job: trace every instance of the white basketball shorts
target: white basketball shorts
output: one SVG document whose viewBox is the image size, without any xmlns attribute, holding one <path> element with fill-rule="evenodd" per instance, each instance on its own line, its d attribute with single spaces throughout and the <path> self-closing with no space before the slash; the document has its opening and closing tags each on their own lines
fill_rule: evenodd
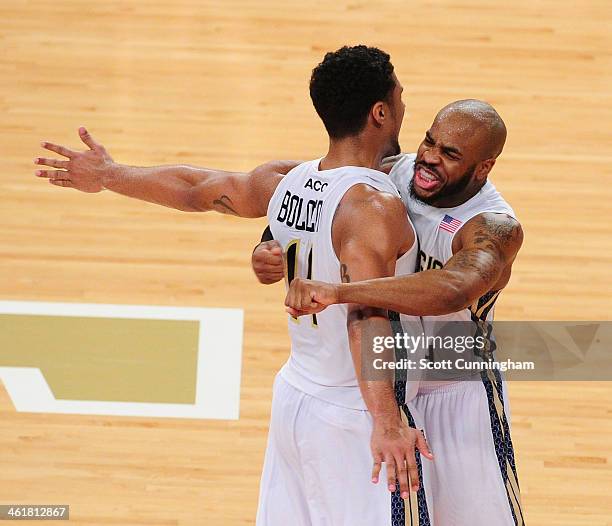
<svg viewBox="0 0 612 526">
<path fill-rule="evenodd" d="M 410 425 L 423 430 L 434 457 L 433 463 L 426 460 L 421 463 L 422 477 L 422 489 L 416 494 L 421 518 L 420 526 L 524 526 L 514 455 L 509 429 L 509 415 L 505 386 L 499 373 L 484 372 L 474 380 L 455 382 L 429 390 L 421 388 L 415 398 L 408 403 Z"/>
<path fill-rule="evenodd" d="M 260 490 L 257 526 L 381 526 L 392 525 L 392 515 L 404 510 L 404 502 L 397 492 L 393 495 L 388 491 L 384 466 L 378 484 L 371 483 L 372 459 L 370 445 L 372 419 L 367 411 L 344 408 L 305 394 L 286 382 L 281 375 L 277 375 L 274 386 L 271 420 Z"/>
<path fill-rule="evenodd" d="M 257 526 L 467 526 L 524 526 L 509 427 L 504 389 L 501 379 L 485 372 L 481 381 L 462 381 L 420 392 L 403 410 L 407 420 L 412 426 L 423 430 L 434 456 L 434 461 L 417 459 L 421 483 L 421 489 L 405 501 L 396 493 L 390 494 L 386 487 L 384 469 L 378 484 L 371 483 L 372 460 L 369 443 L 373 423 L 368 412 L 340 407 L 301 392 L 289 384 L 279 374 L 275 380 L 269 436 L 261 482 Z"/>
</svg>

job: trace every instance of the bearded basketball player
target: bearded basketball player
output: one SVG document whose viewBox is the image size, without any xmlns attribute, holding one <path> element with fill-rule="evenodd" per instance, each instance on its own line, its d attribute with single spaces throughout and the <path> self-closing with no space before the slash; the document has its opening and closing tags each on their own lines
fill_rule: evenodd
<svg viewBox="0 0 612 526">
<path fill-rule="evenodd" d="M 513 262 L 522 244 L 523 232 L 514 212 L 487 177 L 506 141 L 506 128 L 501 118 L 489 104 L 475 100 L 462 100 L 450 104 L 439 112 L 416 153 L 401 155 L 387 162 L 391 178 L 397 186 L 419 238 L 419 273 L 398 277 L 343 284 L 325 284 L 294 280 L 285 302 L 293 315 L 320 313 L 325 306 L 341 303 L 360 303 L 422 317 L 426 336 L 436 336 L 453 324 L 471 325 L 476 332 L 482 324 L 492 322 L 495 302 L 509 281 Z M 524 521 L 509 423 L 508 400 L 500 371 L 488 370 L 454 381 L 427 381 L 421 383 L 417 396 L 407 403 L 417 427 L 422 428 L 436 458 L 436 462 L 423 464 L 423 485 L 419 497 L 425 498 L 432 516 L 432 524 L 447 526 L 523 525 Z M 269 265 L 271 254 L 264 254 L 271 247 L 263 246 L 254 255 L 254 260 L 262 258 Z"/>
</svg>

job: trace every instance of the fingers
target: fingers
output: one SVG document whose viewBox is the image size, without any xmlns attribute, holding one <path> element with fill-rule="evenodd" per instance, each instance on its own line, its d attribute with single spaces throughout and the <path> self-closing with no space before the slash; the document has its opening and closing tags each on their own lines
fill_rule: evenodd
<svg viewBox="0 0 612 526">
<path fill-rule="evenodd" d="M 46 158 L 36 158 L 34 161 L 35 164 L 48 166 L 49 167 L 65 169 L 69 166 L 68 165 L 69 161 L 58 160 L 54 159 Z"/>
<path fill-rule="evenodd" d="M 387 463 L 389 490 L 392 492 L 396 490 L 395 482 L 398 481 L 401 497 L 405 499 L 409 497 L 410 489 L 416 492 L 419 488 L 419 477 L 414 450 L 411 448 L 404 457 L 400 455 L 390 459 Z M 392 471 L 394 474 L 393 485 L 391 482 L 391 478 L 389 474 L 389 467 L 392 463 Z"/>
<path fill-rule="evenodd" d="M 300 312 L 306 310 L 308 305 L 311 303 L 309 294 L 304 281 L 300 278 L 294 278 L 291 282 L 285 301 L 285 306 L 289 307 L 296 311 Z"/>
<path fill-rule="evenodd" d="M 295 278 L 290 284 L 286 295 L 285 302 L 284 301 L 285 306 L 293 309 L 298 311 L 301 310 L 298 303 L 299 293 L 298 287 L 299 285 L 299 278 Z"/>
<path fill-rule="evenodd" d="M 284 275 L 281 271 L 281 273 L 276 272 L 272 269 L 266 268 L 260 269 L 258 268 L 254 270 L 257 278 L 260 283 L 265 284 L 272 284 L 277 282 L 283 279 Z"/>
<path fill-rule="evenodd" d="M 54 152 L 65 157 L 70 158 L 78 153 L 62 146 L 47 142 L 42 142 L 40 147 Z"/>
<path fill-rule="evenodd" d="M 282 249 L 277 247 L 273 247 L 270 249 L 262 252 L 262 261 L 267 264 L 275 266 L 278 266 L 282 268 L 283 264 L 282 253 Z"/>
<path fill-rule="evenodd" d="M 300 278 L 295 278 L 292 283 L 294 293 L 290 306 L 291 306 L 299 311 L 303 311 L 303 303 L 304 297 L 303 291 L 302 282 Z"/>
<path fill-rule="evenodd" d="M 414 452 L 414 448 L 410 448 L 405 457 L 407 468 L 408 476 L 410 480 L 411 486 L 413 491 L 418 491 L 419 487 L 419 478 L 418 469 Z M 407 494 L 409 492 L 408 479 L 406 479 L 405 488 Z"/>
<path fill-rule="evenodd" d="M 318 290 L 313 287 L 310 287 L 308 296 L 304 298 L 305 302 L 308 301 L 307 309 L 311 310 L 315 310 L 322 311 L 325 306 L 319 300 L 319 296 Z"/>
<path fill-rule="evenodd" d="M 89 148 L 93 150 L 100 149 L 101 145 L 96 142 L 92 137 L 85 127 L 80 127 L 78 131 L 82 142 L 86 144 Z"/>
<path fill-rule="evenodd" d="M 300 316 L 304 315 L 308 315 L 317 314 L 321 312 L 326 309 L 325 305 L 323 305 L 316 303 L 310 303 L 312 304 L 304 305 L 301 310 L 298 311 Z"/>
<path fill-rule="evenodd" d="M 404 458 L 398 455 L 395 459 L 397 481 L 399 482 L 401 497 L 404 498 L 409 498 L 409 485 L 408 472 Z"/>
<path fill-rule="evenodd" d="M 422 432 L 419 430 L 417 437 L 416 446 L 420 453 L 430 460 L 433 460 L 433 455 L 425 438 Z"/>
<path fill-rule="evenodd" d="M 291 283 L 285 299 L 286 311 L 294 317 L 316 314 L 324 310 L 327 305 L 318 301 L 316 297 L 316 292 L 309 280 L 304 280 L 300 278 L 295 278 Z"/>
<path fill-rule="evenodd" d="M 259 256 L 255 255 L 252 259 L 252 268 L 257 278 L 260 282 L 265 284 L 276 283 L 284 278 L 284 272 L 281 259 L 281 265 L 273 265 L 262 262 Z"/>
<path fill-rule="evenodd" d="M 275 254 L 282 255 L 282 247 L 280 243 L 276 240 L 271 240 L 264 242 L 262 245 L 269 251 Z"/>
<path fill-rule="evenodd" d="M 324 309 L 321 308 L 317 309 L 299 310 L 291 307 L 287 307 L 286 306 L 285 311 L 293 317 L 295 318 L 319 313 Z"/>
<path fill-rule="evenodd" d="M 378 483 L 381 469 L 382 467 L 382 458 L 380 455 L 376 455 L 374 456 L 373 457 L 373 461 L 372 474 L 371 481 L 374 483 Z"/>
<path fill-rule="evenodd" d="M 284 268 L 282 254 L 282 249 L 279 243 L 273 240 L 260 243 L 254 250 L 252 256 L 252 267 L 258 279 L 261 283 L 268 284 L 274 283 L 280 280 L 284 277 Z"/>
<path fill-rule="evenodd" d="M 37 177 L 46 178 L 52 180 L 56 180 L 68 179 L 68 172 L 61 170 L 38 170 L 34 172 Z"/>
<path fill-rule="evenodd" d="M 279 246 L 273 245 L 258 249 L 257 254 L 258 260 L 263 264 L 278 267 L 282 270 L 283 267 L 282 250 Z"/>
<path fill-rule="evenodd" d="M 59 170 L 55 171 L 43 170 L 38 170 L 35 174 L 39 177 L 47 178 L 50 184 L 57 186 L 75 188 L 74 184 L 68 177 L 68 172 Z"/>
<path fill-rule="evenodd" d="M 388 488 L 390 492 L 395 492 L 396 488 L 396 479 L 397 481 L 396 472 L 395 459 L 390 455 L 385 457 L 385 461 L 387 474 L 387 480 Z"/>
</svg>

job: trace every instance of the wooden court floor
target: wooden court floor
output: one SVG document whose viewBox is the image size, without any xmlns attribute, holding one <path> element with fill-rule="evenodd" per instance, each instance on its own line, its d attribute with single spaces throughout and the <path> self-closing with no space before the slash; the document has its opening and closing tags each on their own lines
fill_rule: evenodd
<svg viewBox="0 0 612 526">
<path fill-rule="evenodd" d="M 176 212 L 109 194 L 87 195 L 50 186 L 33 177 L 32 158 L 41 154 L 37 143 L 45 139 L 77 147 L 77 126 L 85 124 L 118 161 L 133 164 L 184 163 L 244 170 L 273 158 L 312 158 L 323 153 L 327 142 L 307 95 L 308 74 L 325 52 L 347 43 L 369 43 L 389 51 L 403 85 L 407 109 L 401 140 L 404 151 L 413 151 L 439 108 L 453 100 L 472 96 L 493 102 L 508 125 L 510 140 L 491 177 L 517 211 L 525 229 L 525 244 L 497 310 L 499 320 L 609 320 L 611 303 L 612 101 L 612 7 L 608 0 L 517 0 L 340 1 L 332 2 L 177 0 L 83 2 L 78 0 L 18 1 L 0 3 L 0 151 L 3 164 L 0 188 L 0 299 L 245 308 L 245 331 L 240 420 L 232 422 L 25 414 L 15 412 L 6 391 L 0 388 L 0 503 L 71 504 L 72 523 L 82 525 L 254 525 L 259 476 L 264 450 L 273 376 L 287 356 L 288 342 L 282 305 L 282 285 L 261 287 L 250 273 L 249 256 L 265 222 Z M 612 423 L 610 383 L 532 383 L 510 385 L 514 439 L 528 525 L 612 526 Z"/>
</svg>

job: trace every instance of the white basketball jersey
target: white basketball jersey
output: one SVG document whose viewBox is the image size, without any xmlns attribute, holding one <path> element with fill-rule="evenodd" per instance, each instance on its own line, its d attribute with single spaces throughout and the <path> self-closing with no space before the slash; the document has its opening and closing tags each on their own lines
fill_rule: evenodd
<svg viewBox="0 0 612 526">
<path fill-rule="evenodd" d="M 412 197 L 410 193 L 410 185 L 414 172 L 415 154 L 402 154 L 390 172 L 390 177 L 399 191 L 417 233 L 419 244 L 419 270 L 442 268 L 452 256 L 452 243 L 455 235 L 463 225 L 476 216 L 483 213 L 503 213 L 516 218 L 514 211 L 497 190 L 491 181 L 487 181 L 476 195 L 460 205 L 450 208 L 439 208 L 428 205 Z M 481 320 L 492 321 L 494 312 L 494 304 L 501 290 L 490 290 L 468 308 L 444 316 L 427 316 L 422 318 L 426 334 L 438 334 L 436 327 L 448 321 L 470 321 Z"/>
<path fill-rule="evenodd" d="M 274 239 L 280 242 L 284 250 L 288 282 L 295 277 L 307 278 L 333 283 L 341 283 L 341 268 L 332 243 L 332 223 L 338 204 L 349 189 L 358 184 L 366 184 L 380 191 L 398 195 L 397 191 L 387 175 L 378 171 L 360 167 L 344 167 L 328 170 L 319 170 L 320 158 L 297 166 L 286 175 L 276 189 L 269 204 L 267 215 Z M 290 358 L 280 371 L 283 378 L 296 388 L 308 394 L 340 406 L 356 409 L 366 409 L 359 388 L 349 347 L 346 305 L 334 305 L 313 316 L 303 316 L 297 319 L 290 317 L 288 321 L 291 344 Z M 417 242 L 396 262 L 396 274 L 410 274 L 416 269 Z M 368 224 L 360 224 L 357 216 L 355 228 L 367 228 Z"/>
</svg>

